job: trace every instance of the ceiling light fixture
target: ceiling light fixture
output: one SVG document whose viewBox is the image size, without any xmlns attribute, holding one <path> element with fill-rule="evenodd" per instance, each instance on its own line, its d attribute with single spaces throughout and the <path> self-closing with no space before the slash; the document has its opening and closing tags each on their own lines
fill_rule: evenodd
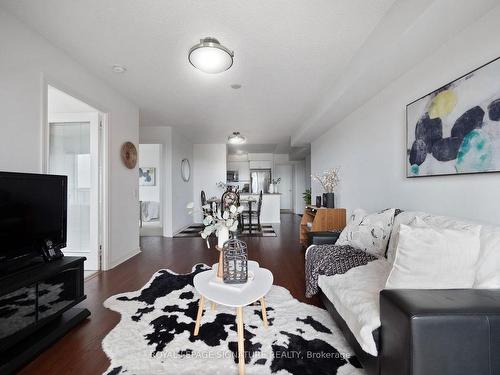
<svg viewBox="0 0 500 375">
<path fill-rule="evenodd" d="M 118 73 L 124 73 L 128 70 L 123 66 L 119 65 L 113 65 L 112 68 L 113 72 Z"/>
<path fill-rule="evenodd" d="M 243 144 L 246 142 L 246 138 L 243 136 L 238 132 L 233 132 L 232 135 L 228 136 L 228 143 L 233 144 Z"/>
<path fill-rule="evenodd" d="M 229 69 L 233 64 L 234 52 L 222 45 L 220 43 L 217 39 L 208 36 L 207 38 L 201 39 L 199 44 L 197 44 L 189 50 L 188 58 L 190 63 L 196 68 L 206 73 L 214 74 L 216 73 L 220 73 Z"/>
<path fill-rule="evenodd" d="M 231 88 L 236 90 L 241 88 L 243 86 L 240 84 L 231 84 L 230 86 Z"/>
</svg>

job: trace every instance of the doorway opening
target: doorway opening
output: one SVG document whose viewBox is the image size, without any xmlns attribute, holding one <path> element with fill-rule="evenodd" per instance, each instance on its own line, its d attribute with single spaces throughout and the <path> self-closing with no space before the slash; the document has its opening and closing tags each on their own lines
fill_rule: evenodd
<svg viewBox="0 0 500 375">
<path fill-rule="evenodd" d="M 87 258 L 84 264 L 85 276 L 88 277 L 102 269 L 103 234 L 103 144 L 103 122 L 104 114 L 91 106 L 72 96 L 49 85 L 47 89 L 46 165 L 45 169 L 48 174 L 64 175 L 68 177 L 67 240 L 67 247 L 62 251 L 68 256 L 83 256 Z"/>
<path fill-rule="evenodd" d="M 163 236 L 163 231 L 162 204 L 161 181 L 163 177 L 161 166 L 162 144 L 140 144 L 139 147 L 139 203 L 140 211 L 139 215 L 140 229 L 140 236 Z"/>
<path fill-rule="evenodd" d="M 278 190 L 281 195 L 280 197 L 281 211 L 283 213 L 290 213 L 294 211 L 294 185 L 293 181 L 294 173 L 294 165 L 284 165 L 276 165 L 274 174 L 276 179 L 280 178 L 280 182 L 278 186 Z"/>
</svg>

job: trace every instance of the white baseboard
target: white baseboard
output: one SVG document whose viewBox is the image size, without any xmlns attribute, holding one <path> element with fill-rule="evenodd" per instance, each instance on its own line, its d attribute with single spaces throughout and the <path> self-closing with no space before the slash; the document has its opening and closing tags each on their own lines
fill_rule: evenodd
<svg viewBox="0 0 500 375">
<path fill-rule="evenodd" d="M 133 257 L 141 252 L 141 248 L 140 247 L 136 249 L 133 249 L 116 260 L 111 262 L 110 267 L 106 269 L 108 270 L 112 269 L 115 267 Z"/>
<path fill-rule="evenodd" d="M 200 225 L 203 223 L 192 223 L 190 224 L 185 226 L 178 230 L 174 232 L 172 237 L 173 237 L 179 233 L 183 231 L 193 225 L 197 225 L 196 224 Z"/>
</svg>

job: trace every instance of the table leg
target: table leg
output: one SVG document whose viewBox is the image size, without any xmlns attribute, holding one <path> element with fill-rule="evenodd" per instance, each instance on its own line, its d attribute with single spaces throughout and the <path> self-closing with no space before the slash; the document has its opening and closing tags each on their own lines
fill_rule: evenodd
<svg viewBox="0 0 500 375">
<path fill-rule="evenodd" d="M 223 277 L 223 250 L 221 249 L 219 249 L 219 256 L 217 272 L 217 277 L 222 279 Z"/>
<path fill-rule="evenodd" d="M 193 335 L 196 336 L 198 336 L 200 323 L 204 308 L 204 304 L 205 300 L 204 296 L 201 296 L 199 302 L 199 306 L 196 321 L 194 330 Z"/>
<path fill-rule="evenodd" d="M 216 306 L 215 302 L 212 301 L 211 304 L 211 310 L 214 311 L 216 310 Z"/>
<path fill-rule="evenodd" d="M 237 322 L 238 344 L 238 361 L 239 375 L 245 375 L 245 370 L 244 347 L 244 336 L 243 313 L 243 307 L 237 307 L 237 316 L 236 318 Z"/>
<path fill-rule="evenodd" d="M 260 300 L 262 313 L 262 318 L 264 323 L 264 327 L 268 328 L 267 312 L 266 307 L 266 303 L 264 298 L 263 296 Z"/>
</svg>

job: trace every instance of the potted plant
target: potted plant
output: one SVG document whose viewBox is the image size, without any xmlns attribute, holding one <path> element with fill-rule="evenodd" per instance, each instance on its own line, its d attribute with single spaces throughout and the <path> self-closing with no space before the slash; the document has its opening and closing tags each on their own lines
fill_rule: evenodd
<svg viewBox="0 0 500 375">
<path fill-rule="evenodd" d="M 303 198 L 306 206 L 309 205 L 311 205 L 311 189 L 306 189 L 304 193 L 303 194 Z"/>
<path fill-rule="evenodd" d="M 329 208 L 335 208 L 334 199 L 334 193 L 340 182 L 339 172 L 341 168 L 338 167 L 325 171 L 320 175 L 316 174 L 311 177 L 320 183 L 324 191 L 323 196 L 323 206 Z"/>
</svg>

